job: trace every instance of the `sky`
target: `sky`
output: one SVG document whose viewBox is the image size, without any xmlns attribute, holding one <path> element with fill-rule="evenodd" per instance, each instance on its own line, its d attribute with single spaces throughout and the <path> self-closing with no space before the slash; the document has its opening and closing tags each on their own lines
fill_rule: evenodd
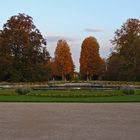
<svg viewBox="0 0 140 140">
<path fill-rule="evenodd" d="M 100 53 L 101 57 L 106 58 L 108 57 L 111 51 L 113 46 L 111 45 L 110 40 L 114 38 L 114 33 L 116 30 L 121 28 L 122 24 L 126 22 L 130 18 L 135 18 L 140 19 L 140 0 L 0 0 L 0 29 L 2 29 L 3 25 L 10 17 L 19 13 L 24 13 L 32 17 L 33 21 L 36 26 L 47 40 L 47 47 L 50 54 L 53 58 L 58 39 L 65 39 L 68 43 L 70 47 L 73 59 L 76 67 L 76 71 L 80 70 L 79 69 L 79 60 L 82 42 L 86 37 L 90 36 L 94 36 L 97 40 L 100 45 Z"/>
</svg>

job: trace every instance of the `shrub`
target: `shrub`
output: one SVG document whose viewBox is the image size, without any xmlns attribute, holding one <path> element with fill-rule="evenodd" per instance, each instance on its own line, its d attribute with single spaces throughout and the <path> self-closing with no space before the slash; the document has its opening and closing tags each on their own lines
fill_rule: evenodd
<svg viewBox="0 0 140 140">
<path fill-rule="evenodd" d="M 122 89 L 123 94 L 128 95 L 134 95 L 135 91 L 134 89 L 129 87 L 126 87 Z"/>
<path fill-rule="evenodd" d="M 30 89 L 28 88 L 19 88 L 15 90 L 16 93 L 20 95 L 25 95 L 29 93 L 30 93 Z"/>
</svg>

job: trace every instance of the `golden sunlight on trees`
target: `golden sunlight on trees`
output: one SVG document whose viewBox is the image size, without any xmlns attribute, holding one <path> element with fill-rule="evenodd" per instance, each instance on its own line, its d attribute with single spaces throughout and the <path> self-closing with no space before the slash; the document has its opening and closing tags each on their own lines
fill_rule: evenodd
<svg viewBox="0 0 140 140">
<path fill-rule="evenodd" d="M 99 45 L 97 41 L 94 37 L 87 37 L 83 42 L 81 48 L 80 64 L 80 74 L 82 79 L 85 79 L 90 80 L 95 77 L 97 78 L 99 76 L 99 72 L 102 64 L 102 60 L 99 54 Z"/>
<path fill-rule="evenodd" d="M 55 52 L 55 58 L 54 58 L 52 66 L 53 66 L 53 72 L 54 76 L 57 76 L 62 78 L 62 80 L 67 80 L 72 79 L 74 71 L 74 66 L 71 54 L 70 49 L 66 41 L 64 40 L 59 40 L 57 44 L 57 46 Z"/>
<path fill-rule="evenodd" d="M 51 58 L 48 51 L 46 47 L 46 40 L 39 31 L 34 24 L 32 17 L 24 14 L 19 14 L 14 16 L 10 17 L 4 25 L 2 30 L 0 30 L 0 81 L 13 82 L 35 82 L 46 81 L 51 79 L 58 80 L 68 80 L 79 79 L 79 75 L 82 80 L 96 80 L 100 79 L 107 80 L 140 81 L 140 19 L 129 19 L 115 32 L 115 36 L 111 42 L 114 46 L 114 50 L 113 50 L 108 58 L 104 59 L 100 57 L 99 51 L 100 47 L 98 41 L 93 37 L 88 37 L 83 41 L 81 46 L 80 63 L 80 73 L 74 72 L 75 68 L 74 64 L 68 43 L 64 40 L 58 40 L 54 58 Z"/>
</svg>

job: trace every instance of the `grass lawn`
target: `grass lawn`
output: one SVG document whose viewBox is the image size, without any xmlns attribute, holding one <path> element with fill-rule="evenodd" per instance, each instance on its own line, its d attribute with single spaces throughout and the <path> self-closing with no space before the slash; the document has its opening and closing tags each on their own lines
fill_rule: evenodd
<svg viewBox="0 0 140 140">
<path fill-rule="evenodd" d="M 89 103 L 89 102 L 93 103 L 104 102 L 140 102 L 140 90 L 135 90 L 135 94 L 133 95 L 128 95 L 122 96 L 121 93 L 123 92 L 120 90 L 88 90 L 68 91 L 50 91 L 44 90 L 46 91 L 36 90 L 32 90 L 30 94 L 32 95 L 17 95 L 14 90 L 0 90 L 0 102 L 81 102 L 79 103 L 85 102 Z M 44 95 L 51 94 L 57 95 L 58 94 L 64 95 L 71 94 L 76 94 L 80 95 L 81 93 L 81 96 L 75 97 L 50 97 L 42 96 L 40 95 Z M 85 96 L 85 94 L 89 95 L 94 94 L 90 97 L 82 97 L 83 93 Z M 107 97 L 101 96 L 103 95 L 112 95 L 108 97 Z M 94 96 L 95 95 L 99 95 L 98 94 L 102 95 L 99 97 Z M 118 95 L 114 97 L 114 93 Z M 34 96 L 34 95 L 38 95 L 39 96 Z M 119 95 L 117 94 L 121 94 Z"/>
<path fill-rule="evenodd" d="M 40 97 L 30 96 L 22 95 L 20 96 L 0 96 L 0 102 L 80 102 L 80 103 L 84 102 L 91 103 L 89 102 L 93 103 L 91 102 L 96 103 L 105 102 L 140 102 L 140 95 L 134 95 L 124 96 L 120 96 L 104 97 L 77 97 L 79 98 L 75 97 Z"/>
</svg>

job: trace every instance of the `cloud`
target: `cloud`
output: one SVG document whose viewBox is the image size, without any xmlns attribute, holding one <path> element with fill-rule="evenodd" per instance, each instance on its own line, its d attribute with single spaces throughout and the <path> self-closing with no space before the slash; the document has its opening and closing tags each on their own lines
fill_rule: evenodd
<svg viewBox="0 0 140 140">
<path fill-rule="evenodd" d="M 51 43 L 56 42 L 58 42 L 56 41 L 63 39 L 61 40 L 65 40 L 71 42 L 78 40 L 76 38 L 68 37 L 67 37 L 63 35 L 59 35 L 55 34 L 57 35 L 53 34 L 55 35 L 51 34 L 53 35 L 49 35 L 45 37 L 48 42 L 53 42 Z"/>
<path fill-rule="evenodd" d="M 104 30 L 100 29 L 89 28 L 85 28 L 84 31 L 87 32 L 93 32 L 91 33 L 98 32 L 102 32 Z"/>
</svg>

